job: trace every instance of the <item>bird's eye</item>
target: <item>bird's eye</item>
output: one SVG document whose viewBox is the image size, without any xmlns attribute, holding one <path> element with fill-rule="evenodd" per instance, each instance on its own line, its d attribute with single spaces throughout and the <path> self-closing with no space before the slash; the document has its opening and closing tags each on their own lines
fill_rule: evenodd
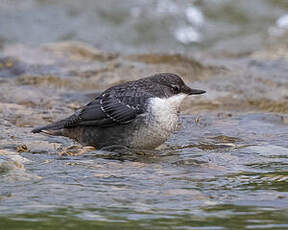
<svg viewBox="0 0 288 230">
<path fill-rule="evenodd" d="M 172 85 L 172 90 L 173 88 L 174 93 L 179 93 L 180 91 L 180 87 L 176 85 Z"/>
</svg>

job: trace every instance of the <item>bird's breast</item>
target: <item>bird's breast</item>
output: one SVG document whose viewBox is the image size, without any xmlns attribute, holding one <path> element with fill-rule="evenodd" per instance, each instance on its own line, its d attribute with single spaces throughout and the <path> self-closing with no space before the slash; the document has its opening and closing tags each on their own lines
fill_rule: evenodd
<svg viewBox="0 0 288 230">
<path fill-rule="evenodd" d="M 178 112 L 181 104 L 183 100 L 186 96 L 185 94 L 180 94 L 167 98 L 154 98 L 150 99 L 149 105 L 150 119 L 149 124 L 154 125 L 161 130 L 172 133 L 177 128 L 178 120 Z"/>
<path fill-rule="evenodd" d="M 148 103 L 147 107 L 147 111 L 145 114 L 144 122 L 135 133 L 133 140 L 133 144 L 134 142 L 137 147 L 154 148 L 160 145 L 166 141 L 177 128 L 178 124 L 178 112 L 180 105 L 182 101 L 186 95 L 176 95 L 180 97 L 168 98 L 169 99 L 156 98 L 151 98 Z"/>
</svg>

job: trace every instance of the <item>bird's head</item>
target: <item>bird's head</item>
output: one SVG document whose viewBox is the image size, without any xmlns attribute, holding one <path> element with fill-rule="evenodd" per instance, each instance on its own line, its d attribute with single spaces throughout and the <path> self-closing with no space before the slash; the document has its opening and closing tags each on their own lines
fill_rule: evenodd
<svg viewBox="0 0 288 230">
<path fill-rule="evenodd" d="M 174 107 L 178 109 L 181 103 L 185 97 L 189 95 L 194 95 L 203 94 L 207 91 L 196 89 L 191 88 L 184 83 L 184 82 L 178 75 L 170 73 L 162 73 L 151 76 L 150 79 L 152 82 L 157 83 L 158 87 L 154 88 L 157 89 L 157 94 L 155 89 L 155 92 L 159 98 L 165 99 Z"/>
<path fill-rule="evenodd" d="M 183 94 L 187 96 L 190 95 L 194 95 L 203 94 L 207 91 L 197 89 L 193 89 L 187 86 L 184 82 L 178 75 L 170 73 L 159 73 L 161 74 L 157 74 L 150 77 L 150 80 L 160 85 L 161 86 L 161 90 L 163 90 L 164 97 L 169 97 L 180 94 Z"/>
</svg>

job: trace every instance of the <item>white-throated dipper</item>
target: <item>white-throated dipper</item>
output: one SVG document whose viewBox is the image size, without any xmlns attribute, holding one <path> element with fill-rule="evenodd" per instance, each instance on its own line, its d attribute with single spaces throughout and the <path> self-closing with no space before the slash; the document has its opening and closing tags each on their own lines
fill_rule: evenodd
<svg viewBox="0 0 288 230">
<path fill-rule="evenodd" d="M 93 146 L 98 149 L 114 145 L 119 145 L 137 149 L 153 149 L 165 142 L 176 129 L 178 124 L 179 110 L 180 105 L 184 98 L 189 95 L 206 93 L 205 91 L 189 88 L 178 75 L 170 73 L 160 73 L 149 77 L 123 83 L 112 87 L 106 90 L 89 103 L 78 110 L 74 114 L 69 117 L 46 126 L 36 128 L 31 131 L 34 133 L 43 133 L 56 136 L 63 136 L 71 138 L 77 141 L 83 145 Z"/>
</svg>

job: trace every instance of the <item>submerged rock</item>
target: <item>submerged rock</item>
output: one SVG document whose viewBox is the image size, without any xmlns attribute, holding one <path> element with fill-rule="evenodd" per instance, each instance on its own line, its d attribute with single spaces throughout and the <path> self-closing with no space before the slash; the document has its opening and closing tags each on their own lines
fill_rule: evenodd
<svg viewBox="0 0 288 230">
<path fill-rule="evenodd" d="M 8 151 L 2 151 L 1 149 L 0 154 L 0 181 L 9 182 L 21 181 L 25 181 L 33 179 L 41 179 L 41 177 L 31 174 L 26 172 L 24 165 L 24 163 L 30 162 L 28 159 L 16 154 L 12 153 Z"/>
<path fill-rule="evenodd" d="M 0 58 L 0 77 L 7 78 L 18 76 L 26 72 L 26 65 L 18 60 L 12 57 L 3 57 L 5 58 Z"/>
</svg>

